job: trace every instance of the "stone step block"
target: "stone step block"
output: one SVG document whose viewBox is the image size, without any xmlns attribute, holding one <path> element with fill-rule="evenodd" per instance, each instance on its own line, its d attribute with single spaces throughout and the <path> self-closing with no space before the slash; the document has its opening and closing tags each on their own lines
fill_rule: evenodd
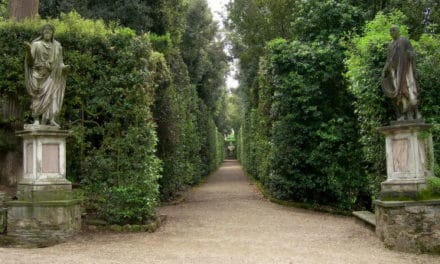
<svg viewBox="0 0 440 264">
<path fill-rule="evenodd" d="M 354 211 L 352 214 L 360 221 L 368 226 L 374 230 L 376 226 L 376 221 L 375 214 L 369 211 Z"/>
</svg>

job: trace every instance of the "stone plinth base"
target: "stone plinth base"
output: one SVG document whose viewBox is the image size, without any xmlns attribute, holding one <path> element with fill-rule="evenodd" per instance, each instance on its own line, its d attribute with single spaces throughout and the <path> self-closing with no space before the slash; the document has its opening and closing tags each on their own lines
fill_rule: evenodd
<svg viewBox="0 0 440 264">
<path fill-rule="evenodd" d="M 381 183 L 381 199 L 392 197 L 403 197 L 416 198 L 422 190 L 426 188 L 426 181 L 423 179 L 419 179 L 415 180 L 388 180 Z"/>
<path fill-rule="evenodd" d="M 418 193 L 426 187 L 425 178 L 433 175 L 434 158 L 432 136 L 430 132 L 431 125 L 425 124 L 423 120 L 408 121 L 392 122 L 390 126 L 382 127 L 378 130 L 386 136 L 386 150 L 387 172 L 387 180 L 381 184 L 381 198 L 388 197 L 398 197 L 403 196 L 416 197 Z"/>
<path fill-rule="evenodd" d="M 6 193 L 0 191 L 0 234 L 4 234 L 6 232 L 7 218 L 7 211 L 4 204 L 6 201 Z"/>
<path fill-rule="evenodd" d="M 36 184 L 34 183 L 27 183 L 24 179 L 19 183 L 17 187 L 17 198 L 20 200 L 24 200 L 28 201 L 37 200 L 41 201 L 44 200 L 48 201 L 57 200 L 61 200 L 72 199 L 70 195 L 71 194 L 72 186 L 71 182 L 65 179 L 52 180 L 51 184 L 48 182 L 46 183 L 40 182 Z"/>
<path fill-rule="evenodd" d="M 15 133 L 23 139 L 23 179 L 18 183 L 17 194 L 18 200 L 6 202 L 7 210 L 7 221 L 6 234 L 0 237 L 0 242 L 37 247 L 49 246 L 64 241 L 81 230 L 81 200 L 76 199 L 72 191 L 72 185 L 66 178 L 66 137 L 71 133 L 53 126 L 33 125 L 25 125 L 24 130 Z"/>
<path fill-rule="evenodd" d="M 0 234 L 4 234 L 6 232 L 7 220 L 7 212 L 6 208 L 4 208 L 0 206 Z"/>
<path fill-rule="evenodd" d="M 375 209 L 376 218 L 376 233 L 386 246 L 392 249 L 406 252 L 427 253 L 435 253 L 440 254 L 440 200 L 422 201 L 389 201 L 375 200 L 376 210 Z"/>
<path fill-rule="evenodd" d="M 63 200 L 61 201 L 34 201 L 30 202 L 26 201 L 13 201 L 7 202 L 8 207 L 7 224 L 7 234 L 8 240 L 15 244 L 19 244 L 27 246 L 40 247 L 50 246 L 63 241 L 79 232 L 81 228 L 81 200 Z"/>
</svg>

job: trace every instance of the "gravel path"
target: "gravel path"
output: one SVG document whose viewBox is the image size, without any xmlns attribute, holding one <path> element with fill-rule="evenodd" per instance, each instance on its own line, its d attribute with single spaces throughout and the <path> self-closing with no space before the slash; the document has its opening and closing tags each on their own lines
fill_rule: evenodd
<svg viewBox="0 0 440 264">
<path fill-rule="evenodd" d="M 31 264 L 36 263 L 171 263 L 266 263 L 384 263 L 388 264 L 421 263 L 440 263 L 440 257 L 425 255 L 406 254 L 387 250 L 375 236 L 373 232 L 358 224 L 350 217 L 345 217 L 280 206 L 266 201 L 244 175 L 238 163 L 234 161 L 226 161 L 222 167 L 208 179 L 206 183 L 190 192 L 185 202 L 178 205 L 162 207 L 159 212 L 168 216 L 166 224 L 153 234 L 145 233 L 119 234 L 99 233 L 79 235 L 70 241 L 53 247 L 40 249 L 22 249 L 0 248 L 0 264 L 21 263 Z"/>
</svg>

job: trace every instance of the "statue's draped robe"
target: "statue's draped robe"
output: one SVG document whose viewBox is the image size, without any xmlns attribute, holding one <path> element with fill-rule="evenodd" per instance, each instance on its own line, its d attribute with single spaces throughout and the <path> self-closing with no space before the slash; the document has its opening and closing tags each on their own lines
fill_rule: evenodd
<svg viewBox="0 0 440 264">
<path fill-rule="evenodd" d="M 399 101 L 405 97 L 409 104 L 413 106 L 417 105 L 417 89 L 415 77 L 416 76 L 415 69 L 415 53 L 408 39 L 401 37 L 395 40 L 389 45 L 388 56 L 385 71 L 385 77 L 381 84 L 386 97 L 395 98 Z"/>
<path fill-rule="evenodd" d="M 51 42 L 47 43 L 40 39 L 37 39 L 31 43 L 31 51 L 25 61 L 25 73 L 26 87 L 28 92 L 32 97 L 32 102 L 31 109 L 33 113 L 33 116 L 42 116 L 43 120 L 53 120 L 59 113 L 62 106 L 66 84 L 66 79 L 62 72 L 64 65 L 62 58 L 62 48 L 59 42 L 52 40 Z"/>
</svg>

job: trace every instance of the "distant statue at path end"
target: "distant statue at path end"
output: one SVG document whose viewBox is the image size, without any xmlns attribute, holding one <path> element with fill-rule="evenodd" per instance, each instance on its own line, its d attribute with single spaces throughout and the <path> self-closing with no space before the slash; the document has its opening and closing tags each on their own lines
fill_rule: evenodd
<svg viewBox="0 0 440 264">
<path fill-rule="evenodd" d="M 390 34 L 393 40 L 389 45 L 387 60 L 383 69 L 382 76 L 382 88 L 385 96 L 392 98 L 396 109 L 397 121 L 420 119 L 422 118 L 419 109 L 418 89 L 416 81 L 416 72 L 415 57 L 416 55 L 408 39 L 400 36 L 399 28 L 396 25 L 390 28 Z"/>
<path fill-rule="evenodd" d="M 55 30 L 54 25 L 46 24 L 43 28 L 39 37 L 30 43 L 26 42 L 25 74 L 26 88 L 32 99 L 31 109 L 35 125 L 39 125 L 41 120 L 41 124 L 59 127 L 59 124 L 55 121 L 58 117 L 62 107 L 66 85 L 66 73 L 69 66 L 63 63 L 62 52 L 62 48 L 59 42 L 54 39 L 54 34 Z"/>
</svg>

